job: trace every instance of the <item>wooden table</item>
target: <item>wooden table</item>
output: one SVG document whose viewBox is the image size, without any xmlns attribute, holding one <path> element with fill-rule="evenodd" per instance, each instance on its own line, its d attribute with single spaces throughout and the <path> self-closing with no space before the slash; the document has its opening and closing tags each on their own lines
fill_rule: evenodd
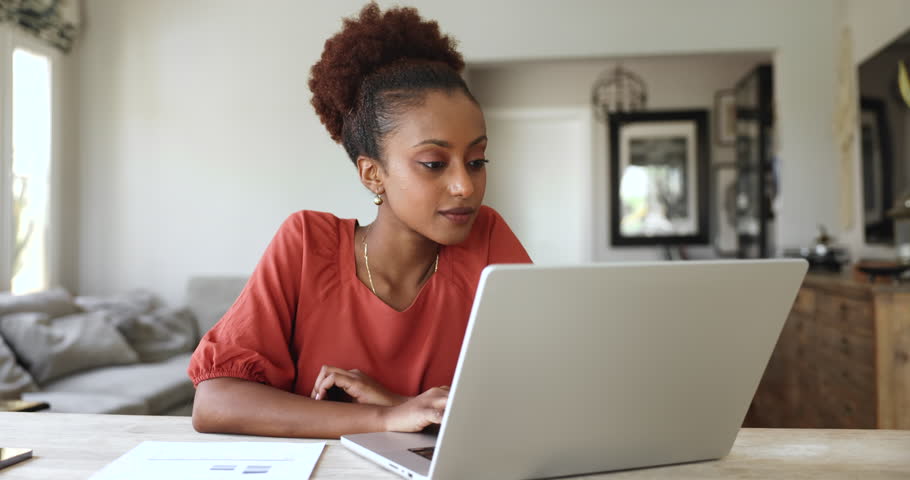
<svg viewBox="0 0 910 480">
<path fill-rule="evenodd" d="M 824 430 L 742 429 L 730 454 L 722 460 L 607 474 L 596 477 L 612 479 L 641 478 L 744 478 L 768 479 L 779 478 L 822 479 L 845 478 L 866 479 L 881 478 L 910 479 L 910 431 L 882 430 Z M 139 416 L 0 412 L 0 441 L 4 447 L 26 447 L 34 450 L 34 458 L 0 471 L 2 480 L 26 479 L 33 480 L 84 479 L 141 442 L 147 440 L 170 441 L 308 441 L 227 435 L 201 434 L 193 430 L 189 417 Z M 348 451 L 336 441 L 329 441 L 312 478 L 316 479 L 365 478 L 393 479 L 399 478 Z"/>
</svg>

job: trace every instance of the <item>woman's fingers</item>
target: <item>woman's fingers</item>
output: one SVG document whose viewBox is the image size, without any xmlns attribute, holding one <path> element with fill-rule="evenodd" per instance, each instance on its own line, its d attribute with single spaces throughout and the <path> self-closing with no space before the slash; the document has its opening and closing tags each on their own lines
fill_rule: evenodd
<svg viewBox="0 0 910 480">
<path fill-rule="evenodd" d="M 448 400 L 449 391 L 445 388 L 431 388 L 420 395 L 410 399 L 388 411 L 387 429 L 391 431 L 404 431 L 411 432 L 418 431 L 433 424 L 440 424 L 443 419 Z"/>
<path fill-rule="evenodd" d="M 448 397 L 447 396 L 440 396 L 433 398 L 430 404 L 430 407 L 433 413 L 432 418 L 434 423 L 441 423 L 445 410 L 447 406 Z"/>
<path fill-rule="evenodd" d="M 335 386 L 340 388 L 350 395 L 352 395 L 354 385 L 357 380 L 355 378 L 340 372 L 337 372 L 330 375 L 332 382 L 326 381 L 323 386 L 325 391 Z"/>
<path fill-rule="evenodd" d="M 317 400 L 324 399 L 328 390 L 336 384 L 336 373 L 329 373 L 323 380 L 317 391 L 316 398 Z"/>
<path fill-rule="evenodd" d="M 447 399 L 449 395 L 449 389 L 446 387 L 434 387 L 424 393 L 429 398 L 440 398 Z"/>
<path fill-rule="evenodd" d="M 425 421 L 426 423 L 422 426 L 425 427 L 431 424 L 441 424 L 445 411 L 444 406 L 440 408 L 429 408 L 425 410 Z"/>
<path fill-rule="evenodd" d="M 401 397 L 385 390 L 379 385 L 357 369 L 346 370 L 328 365 L 324 365 L 320 370 L 310 397 L 316 400 L 324 400 L 330 389 L 337 387 L 341 389 L 356 402 L 388 406 L 399 405 L 408 401 L 407 397 Z M 423 405 L 434 411 L 429 414 L 434 423 L 439 423 L 443 414 L 449 393 L 449 386 L 441 386 L 429 389 L 418 397 L 423 397 Z"/>
<path fill-rule="evenodd" d="M 327 376 L 332 372 L 337 370 L 336 368 L 328 365 L 323 365 L 320 370 L 314 383 L 313 391 L 311 393 L 311 398 L 316 399 L 317 395 L 319 392 L 319 388 Z"/>
<path fill-rule="evenodd" d="M 428 391 L 429 395 L 427 409 L 425 410 L 427 415 L 427 420 L 433 423 L 440 424 L 444 415 L 448 400 L 448 388 L 440 387 Z"/>
<path fill-rule="evenodd" d="M 354 377 L 346 370 L 330 367 L 325 370 L 325 375 L 320 379 L 318 378 L 311 398 L 318 400 L 324 399 L 326 391 L 336 385 L 346 390 L 348 389 L 339 383 L 340 379 L 348 380 Z M 350 385 L 351 381 L 346 381 L 343 385 Z"/>
<path fill-rule="evenodd" d="M 433 399 L 431 405 L 433 408 L 440 409 L 445 409 L 447 405 L 448 397 L 440 397 Z"/>
<path fill-rule="evenodd" d="M 383 406 L 394 406 L 402 403 L 407 399 L 391 392 L 359 370 L 355 369 L 348 370 L 326 365 L 321 368 L 310 396 L 314 400 L 325 400 L 327 395 L 331 396 L 330 391 L 334 386 L 342 390 L 357 403 L 365 403 Z"/>
<path fill-rule="evenodd" d="M 314 383 L 310 398 L 316 399 L 316 394 L 318 393 L 318 389 L 322 382 L 325 376 L 325 371 L 327 367 L 323 366 L 318 374 Z"/>
<path fill-rule="evenodd" d="M 352 375 L 349 371 L 340 368 L 327 365 L 324 365 L 320 370 L 314 383 L 314 387 L 311 393 L 310 397 L 318 400 L 324 398 L 324 392 L 320 392 L 320 387 L 324 384 L 327 377 L 332 374 Z M 329 385 L 325 390 L 327 390 L 333 385 Z"/>
</svg>

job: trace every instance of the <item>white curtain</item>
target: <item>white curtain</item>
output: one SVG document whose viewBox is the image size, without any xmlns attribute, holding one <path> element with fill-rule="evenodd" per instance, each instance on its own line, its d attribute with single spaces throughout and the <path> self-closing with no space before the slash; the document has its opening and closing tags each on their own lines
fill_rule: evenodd
<svg viewBox="0 0 910 480">
<path fill-rule="evenodd" d="M 0 0 L 0 22 L 9 22 L 17 25 L 64 52 L 68 52 L 71 48 L 80 23 L 79 0 Z"/>
<path fill-rule="evenodd" d="M 838 73 L 838 81 L 839 85 L 836 112 L 834 120 L 834 125 L 839 155 L 838 166 L 841 192 L 840 213 L 841 225 L 844 230 L 848 230 L 853 227 L 855 221 L 854 208 L 855 196 L 854 183 L 855 176 L 854 171 L 855 158 L 854 153 L 854 145 L 858 122 L 858 101 L 856 83 L 857 72 L 853 62 L 852 47 L 852 37 L 849 27 L 845 26 L 841 32 L 840 41 L 840 59 Z"/>
</svg>

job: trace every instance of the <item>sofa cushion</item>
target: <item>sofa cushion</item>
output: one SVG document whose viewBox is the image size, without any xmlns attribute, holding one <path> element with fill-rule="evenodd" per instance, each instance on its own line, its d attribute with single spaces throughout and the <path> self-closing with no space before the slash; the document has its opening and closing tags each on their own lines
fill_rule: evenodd
<svg viewBox="0 0 910 480">
<path fill-rule="evenodd" d="M 213 326 L 220 320 L 237 299 L 247 282 L 247 277 L 233 276 L 200 276 L 189 279 L 187 287 L 187 305 L 194 315 L 197 321 L 199 337 L 203 336 Z"/>
<path fill-rule="evenodd" d="M 148 406 L 148 414 L 161 414 L 176 406 L 192 401 L 194 394 L 193 385 L 186 372 L 189 364 L 191 353 L 184 353 L 162 362 L 100 368 L 73 375 L 43 386 L 45 392 L 57 392 L 99 394 L 128 397 L 142 401 Z"/>
<path fill-rule="evenodd" d="M 103 296 L 77 296 L 74 301 L 85 311 L 98 312 L 105 312 L 113 324 L 137 353 L 143 362 L 155 362 L 164 360 L 178 354 L 192 351 L 195 347 L 198 336 L 195 318 L 190 310 L 162 307 L 159 299 L 151 292 L 144 290 L 134 290 L 128 292 Z"/>
<path fill-rule="evenodd" d="M 40 391 L 23 394 L 23 400 L 32 401 L 47 402 L 50 406 L 49 412 L 62 413 L 122 414 L 135 415 L 144 415 L 149 414 L 148 407 L 142 400 L 126 396 L 91 393 L 57 392 Z"/>
<path fill-rule="evenodd" d="M 160 308 L 151 312 L 136 315 L 111 313 L 115 326 L 126 339 L 132 348 L 136 351 L 143 362 L 156 362 L 165 360 L 177 354 L 182 353 L 192 352 L 196 345 L 197 333 L 195 320 L 192 313 L 187 309 Z"/>
<path fill-rule="evenodd" d="M 133 290 L 127 292 L 109 295 L 99 296 L 78 296 L 73 299 L 74 303 L 85 311 L 104 311 L 131 314 L 140 314 L 149 312 L 160 306 L 160 301 L 152 292 L 145 290 Z"/>
<path fill-rule="evenodd" d="M 8 292 L 0 292 L 0 316 L 22 312 L 41 312 L 52 318 L 75 313 L 79 311 L 68 291 L 63 288 L 58 287 L 37 293 L 22 295 L 13 295 Z"/>
<path fill-rule="evenodd" d="M 134 290 L 129 292 L 104 296 L 80 296 L 75 298 L 75 302 L 86 311 L 106 313 L 113 324 L 137 353 L 142 362 L 155 362 L 164 360 L 178 354 L 192 351 L 195 347 L 198 336 L 196 323 L 192 312 L 187 309 L 178 309 L 162 307 L 158 298 L 150 292 L 143 290 Z"/>
<path fill-rule="evenodd" d="M 102 312 L 78 313 L 51 319 L 48 314 L 37 312 L 23 312 L 0 316 L 0 331 L 19 358 L 23 366 L 29 370 L 37 383 L 42 384 L 77 371 L 103 366 L 136 363 L 140 358 Z"/>
<path fill-rule="evenodd" d="M 19 399 L 21 393 L 36 390 L 37 386 L 29 373 L 17 363 L 16 356 L 3 339 L 4 338 L 0 337 L 0 399 Z"/>
<path fill-rule="evenodd" d="M 162 412 L 161 415 L 172 416 L 192 416 L 193 405 L 192 401 L 175 407 L 165 412 Z"/>
</svg>

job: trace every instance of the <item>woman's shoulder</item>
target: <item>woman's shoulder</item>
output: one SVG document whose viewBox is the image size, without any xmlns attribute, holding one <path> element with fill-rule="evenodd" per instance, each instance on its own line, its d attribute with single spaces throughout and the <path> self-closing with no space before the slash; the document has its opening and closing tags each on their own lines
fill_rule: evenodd
<svg viewBox="0 0 910 480">
<path fill-rule="evenodd" d="M 336 225 L 345 221 L 342 219 L 331 213 L 312 210 L 300 210 L 290 214 L 284 222 L 295 222 L 301 225 L 305 224 L 317 226 L 320 225 Z"/>
<path fill-rule="evenodd" d="M 492 232 L 500 226 L 505 225 L 505 221 L 498 211 L 491 207 L 483 204 L 479 209 L 477 217 L 470 233 L 468 239 L 465 243 L 470 244 L 477 242 L 485 243 L 489 241 Z"/>
<path fill-rule="evenodd" d="M 454 249 L 460 256 L 476 258 L 482 267 L 492 263 L 520 263 L 531 262 L 527 253 L 503 217 L 493 208 L 485 205 L 480 207 L 477 217 L 468 238 Z"/>
<path fill-rule="evenodd" d="M 300 210 L 289 215 L 284 221 L 279 229 L 279 235 L 299 235 L 308 243 L 316 243 L 337 244 L 338 240 L 343 228 L 355 221 L 351 219 L 342 219 L 331 213 L 311 210 Z"/>
<path fill-rule="evenodd" d="M 330 213 L 308 210 L 300 210 L 289 215 L 280 226 L 272 241 L 284 254 L 293 257 L 299 257 L 302 264 L 318 270 L 338 264 L 339 256 L 343 253 L 342 247 L 352 241 L 352 235 L 355 219 L 342 219 Z"/>
<path fill-rule="evenodd" d="M 470 232 L 465 240 L 458 244 L 451 246 L 452 253 L 461 257 L 472 257 L 485 258 L 488 245 L 492 231 L 496 222 L 501 218 L 497 211 L 487 205 L 482 205 L 478 211 Z"/>
<path fill-rule="evenodd" d="M 313 298 L 323 298 L 331 293 L 339 278 L 344 278 L 339 269 L 345 264 L 343 246 L 352 242 L 352 237 L 354 219 L 342 219 L 331 213 L 308 210 L 300 210 L 289 215 L 280 228 L 276 236 L 288 247 L 284 251 L 288 258 L 295 258 L 299 263 L 302 280 L 314 286 Z"/>
</svg>

